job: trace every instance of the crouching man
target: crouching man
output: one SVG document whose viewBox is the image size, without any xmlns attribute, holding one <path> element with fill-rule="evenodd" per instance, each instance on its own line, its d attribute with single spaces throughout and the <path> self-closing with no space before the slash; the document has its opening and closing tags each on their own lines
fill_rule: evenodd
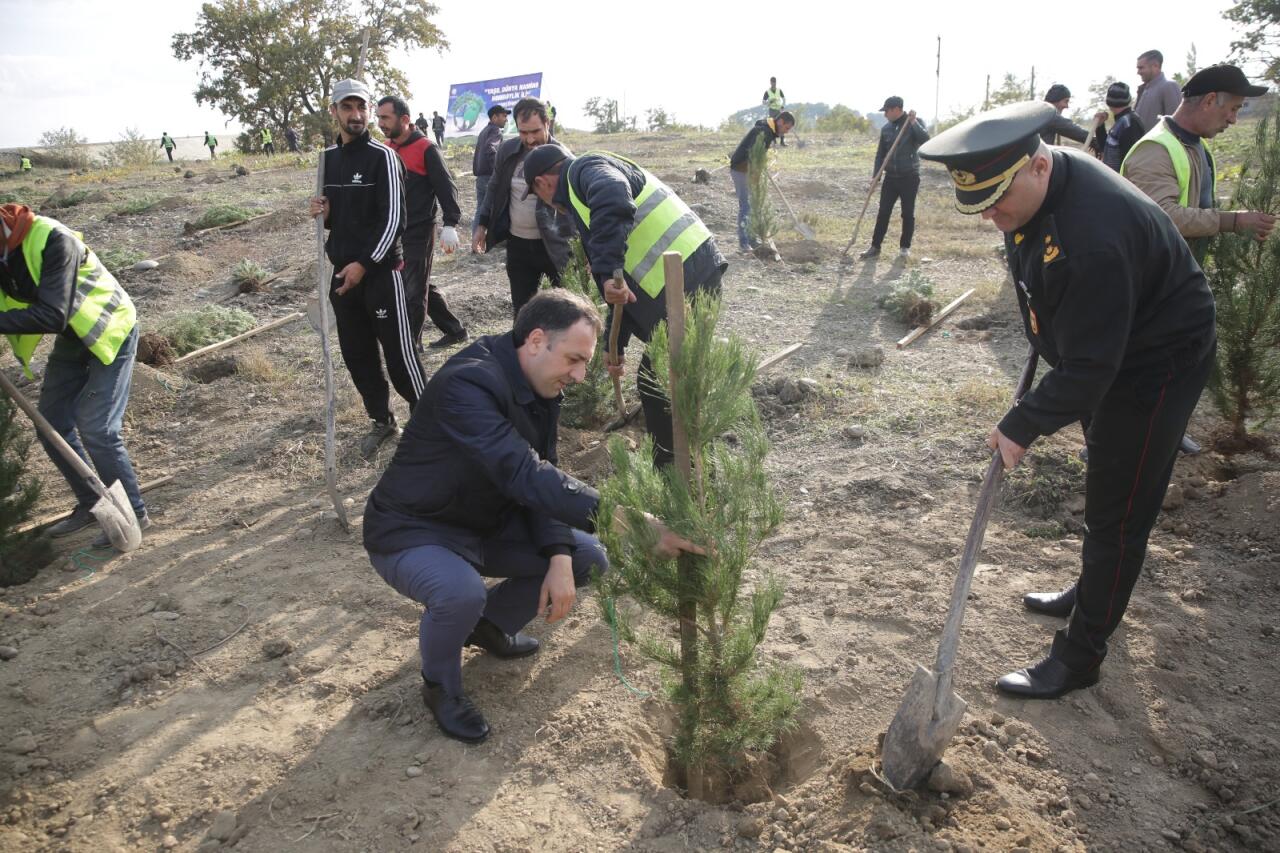
<svg viewBox="0 0 1280 853">
<path fill-rule="evenodd" d="M 424 702 L 445 735 L 471 744 L 485 740 L 491 730 L 480 711 L 462 690 L 461 652 L 467 644 L 504 659 L 535 654 L 540 644 L 520 630 L 540 613 L 553 623 L 566 616 L 576 601 L 576 588 L 607 567 L 607 556 L 593 533 L 599 496 L 596 490 L 558 469 L 556 447 L 561 391 L 583 379 L 603 324 L 595 307 L 579 296 L 559 289 L 538 293 L 521 309 L 511 333 L 483 337 L 450 358 L 431 379 L 405 430 L 393 460 L 368 499 L 364 519 L 364 545 L 378 574 L 399 592 L 424 605 L 419 634 Z M 657 553 L 702 552 L 651 518 Z M 505 578 L 487 589 L 482 577 Z"/>
</svg>

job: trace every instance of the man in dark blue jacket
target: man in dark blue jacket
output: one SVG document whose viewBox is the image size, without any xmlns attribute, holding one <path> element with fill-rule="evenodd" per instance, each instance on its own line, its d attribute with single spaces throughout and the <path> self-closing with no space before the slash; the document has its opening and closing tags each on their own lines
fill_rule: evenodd
<svg viewBox="0 0 1280 853">
<path fill-rule="evenodd" d="M 594 277 L 606 303 L 625 306 L 619 336 L 619 363 L 609 366 L 610 375 L 621 375 L 623 364 L 621 356 L 632 335 L 647 343 L 658 323 L 666 318 L 665 285 L 662 258 L 663 250 L 679 251 L 683 259 L 684 290 L 687 297 L 706 292 L 717 296 L 727 264 L 709 230 L 672 190 L 637 164 L 613 154 L 598 152 L 575 158 L 558 145 L 546 145 L 534 150 L 525 161 L 525 174 L 531 190 L 545 203 L 572 215 Z M 638 365 L 637 382 L 647 430 L 654 440 L 654 462 L 661 467 L 672 463 L 673 431 L 669 402 L 663 395 L 647 352 Z M 650 243 L 638 246 L 636 241 L 646 234 Z M 621 270 L 623 281 L 614 277 Z"/>
<path fill-rule="evenodd" d="M 914 233 L 914 209 L 920 181 L 918 148 L 931 137 L 916 116 L 915 111 L 905 112 L 902 97 L 892 96 L 885 100 L 882 110 L 887 120 L 881 131 L 872 173 L 877 175 L 884 166 L 878 213 L 870 247 L 858 256 L 863 259 L 874 258 L 880 254 L 882 241 L 886 235 L 895 203 L 901 200 L 902 226 L 899 257 L 905 261 L 909 257 Z"/>
<path fill-rule="evenodd" d="M 489 122 L 478 134 L 473 155 L 472 172 L 476 182 L 476 210 L 477 216 L 484 204 L 486 190 L 494 170 L 494 160 L 498 148 L 502 141 L 504 129 L 508 121 L 508 110 L 503 105 L 494 105 L 488 111 Z"/>
<path fill-rule="evenodd" d="M 462 689 L 461 652 L 464 645 L 475 645 L 503 659 L 536 653 L 539 641 L 519 631 L 540 613 L 553 623 L 568 613 L 593 570 L 604 572 L 609 562 L 594 535 L 599 496 L 594 489 L 557 468 L 557 431 L 561 391 L 584 378 L 603 321 L 589 301 L 561 289 L 538 293 L 523 309 L 510 334 L 482 337 L 450 359 L 432 378 L 406 429 L 393 460 L 368 499 L 362 537 L 375 570 L 398 591 L 425 606 L 419 634 L 425 702 L 444 734 L 467 743 L 486 739 L 489 725 Z M 657 552 L 669 556 L 697 549 L 651 518 Z M 507 579 L 487 590 L 481 576 Z"/>
</svg>

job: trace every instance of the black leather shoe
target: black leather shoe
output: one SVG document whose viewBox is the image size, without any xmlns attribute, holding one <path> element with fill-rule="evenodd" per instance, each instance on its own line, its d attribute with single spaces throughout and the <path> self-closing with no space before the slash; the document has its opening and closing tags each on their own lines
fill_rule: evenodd
<svg viewBox="0 0 1280 853">
<path fill-rule="evenodd" d="M 1038 613 L 1061 618 L 1070 617 L 1076 602 L 1076 588 L 1074 584 L 1061 592 L 1052 593 L 1048 592 L 1033 592 L 1025 594 L 1023 600 L 1024 606 L 1028 609 Z"/>
<path fill-rule="evenodd" d="M 488 737 L 490 730 L 486 720 L 476 706 L 464 695 L 453 697 L 446 695 L 442 686 L 424 679 L 422 693 L 425 706 L 431 711 L 441 731 L 447 736 L 463 742 L 475 744 L 483 741 Z"/>
<path fill-rule="evenodd" d="M 477 646 L 500 658 L 518 658 L 528 656 L 538 651 L 540 645 L 538 640 L 523 633 L 508 635 L 497 626 L 482 616 L 467 639 L 464 645 Z"/>
<path fill-rule="evenodd" d="M 1003 692 L 1025 699 L 1054 699 L 1074 690 L 1091 686 L 1098 682 L 1100 668 L 1096 667 L 1086 672 L 1077 672 L 1070 669 L 1061 661 L 1050 656 L 1032 666 L 1007 674 L 999 679 L 996 686 Z"/>
</svg>

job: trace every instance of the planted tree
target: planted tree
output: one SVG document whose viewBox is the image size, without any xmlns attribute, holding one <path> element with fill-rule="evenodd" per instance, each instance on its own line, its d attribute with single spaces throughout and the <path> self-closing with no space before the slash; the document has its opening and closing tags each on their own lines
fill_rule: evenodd
<svg viewBox="0 0 1280 853">
<path fill-rule="evenodd" d="M 618 437 L 609 444 L 615 474 L 602 486 L 601 518 L 623 517 L 626 523 L 603 531 L 613 569 L 601 579 L 605 618 L 644 655 L 664 666 L 667 692 L 679 720 L 671 749 L 692 797 L 714 799 L 749 754 L 768 749 L 791 724 L 800 700 L 800 675 L 758 662 L 757 649 L 784 591 L 778 580 L 751 560 L 759 545 L 779 525 L 783 513 L 763 471 L 767 442 L 750 390 L 757 366 L 738 337 L 717 337 L 720 302 L 707 298 L 693 307 L 682 346 L 672 362 L 666 325 L 659 326 L 648 348 L 656 373 L 668 394 L 674 373 L 674 407 L 687 435 L 689 475 L 682 476 L 679 438 L 676 466 L 655 469 L 649 444 L 629 454 Z M 664 519 L 673 530 L 706 548 L 707 556 L 686 555 L 675 562 L 654 557 L 640 507 Z M 654 630 L 643 630 L 612 606 L 615 597 L 626 594 L 664 622 Z M 671 641 L 671 626 L 680 628 L 681 642 Z"/>
<path fill-rule="evenodd" d="M 39 482 L 26 474 L 26 463 L 31 441 L 17 417 L 17 409 L 8 398 L 0 396 L 0 586 L 10 586 L 26 582 L 52 559 L 52 549 L 47 540 L 35 532 L 19 533 L 18 529 L 29 520 L 40 493 Z"/>
<path fill-rule="evenodd" d="M 747 225 L 749 234 L 754 242 L 771 245 L 772 238 L 779 232 L 780 222 L 774 210 L 770 193 L 770 180 L 767 146 L 762 133 L 756 139 L 749 156 L 748 167 L 748 187 L 750 206 Z"/>
<path fill-rule="evenodd" d="M 1265 426 L 1280 407 L 1280 241 L 1273 236 L 1261 244 L 1250 235 L 1222 234 L 1205 266 L 1217 305 L 1218 352 L 1209 387 L 1213 399 L 1231 427 L 1231 443 L 1240 448 L 1250 443 L 1249 428 Z M 1269 116 L 1258 123 L 1251 149 L 1244 157 L 1231 204 L 1232 208 L 1280 213 L 1280 120 Z"/>
</svg>

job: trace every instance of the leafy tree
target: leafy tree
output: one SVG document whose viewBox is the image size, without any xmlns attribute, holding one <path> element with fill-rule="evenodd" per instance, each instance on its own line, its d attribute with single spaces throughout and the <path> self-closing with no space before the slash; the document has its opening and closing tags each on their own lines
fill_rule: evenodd
<svg viewBox="0 0 1280 853">
<path fill-rule="evenodd" d="M 1275 0 L 1241 0 L 1222 13 L 1225 18 L 1240 26 L 1243 31 L 1241 38 L 1231 43 L 1231 58 L 1247 62 L 1258 61 L 1264 65 L 1263 77 L 1275 81 L 1280 80 L 1280 3 Z"/>
<path fill-rule="evenodd" d="M 48 540 L 32 532 L 18 534 L 17 529 L 29 520 L 40 493 L 39 483 L 26 474 L 26 461 L 30 446 L 30 441 L 17 419 L 17 409 L 8 398 L 0 396 L 0 586 L 9 586 L 26 582 L 53 557 Z"/>
<path fill-rule="evenodd" d="M 620 114 L 618 100 L 595 96 L 586 101 L 583 108 L 585 113 L 595 121 L 595 133 L 608 134 L 622 132 L 629 129 L 635 130 L 636 122 L 635 118 L 623 118 Z"/>
<path fill-rule="evenodd" d="M 157 140 L 143 136 L 137 128 L 127 128 L 121 135 L 120 140 L 105 150 L 102 158 L 105 165 L 111 168 L 135 168 L 149 165 L 158 161 L 160 156 L 160 149 Z"/>
<path fill-rule="evenodd" d="M 1171 77 L 1179 86 L 1183 86 L 1198 70 L 1198 64 L 1197 49 L 1193 41 L 1186 55 L 1186 66 L 1184 72 L 1174 72 Z"/>
<path fill-rule="evenodd" d="M 442 52 L 449 44 L 431 19 L 439 9 L 425 0 L 354 0 L 335 3 L 322 0 L 218 0 L 204 4 L 192 32 L 174 34 L 171 48 L 179 60 L 199 60 L 201 67 L 195 97 L 198 104 L 209 104 L 249 127 L 301 125 L 302 133 L 313 135 L 327 126 L 328 98 L 336 81 L 354 76 L 365 27 L 371 34 L 364 76 L 376 92 L 394 92 L 410 98 L 407 79 L 394 52 L 432 48 Z"/>
<path fill-rule="evenodd" d="M 996 107 L 1007 104 L 1028 100 L 1029 82 L 1018 77 L 1010 72 L 1005 72 L 1001 86 L 990 94 L 990 107 Z"/>
<path fill-rule="evenodd" d="M 82 168 L 90 165 L 91 159 L 87 146 L 87 139 L 79 134 L 72 127 L 62 127 L 41 134 L 39 145 L 43 152 L 31 152 L 31 158 L 35 164 L 66 168 Z"/>
<path fill-rule="evenodd" d="M 1280 242 L 1273 237 L 1260 244 L 1250 235 L 1223 234 L 1218 239 L 1206 267 L 1217 305 L 1218 353 L 1209 388 L 1215 403 L 1231 425 L 1233 443 L 1238 447 L 1247 446 L 1250 422 L 1262 427 L 1280 410 Z M 1280 119 L 1270 117 L 1262 119 L 1256 128 L 1252 150 L 1243 158 L 1231 205 L 1235 209 L 1280 212 Z"/>
<path fill-rule="evenodd" d="M 646 126 L 649 131 L 664 130 L 668 129 L 674 121 L 674 116 L 669 116 L 664 107 L 660 106 L 646 110 Z"/>
<path fill-rule="evenodd" d="M 843 133 L 848 134 L 871 133 L 874 129 L 869 119 L 859 112 L 841 104 L 836 104 L 827 114 L 818 118 L 815 123 L 815 129 L 822 132 Z"/>
<path fill-rule="evenodd" d="M 782 520 L 782 510 L 767 481 L 764 465 L 768 444 L 750 391 L 757 367 L 738 336 L 719 337 L 716 328 L 721 308 L 719 301 L 703 297 L 691 309 L 682 348 L 672 364 L 665 322 L 655 331 L 649 350 L 657 377 L 669 394 L 671 371 L 677 378 L 674 398 L 687 435 L 691 466 L 688 482 L 672 466 L 659 470 L 653 464 L 649 442 L 631 454 L 617 437 L 609 445 L 615 474 L 601 488 L 600 518 L 625 518 L 625 525 L 600 526 L 615 569 L 600 579 L 605 617 L 629 641 L 666 669 L 667 694 L 679 713 L 673 748 L 692 797 L 714 798 L 718 785 L 749 753 L 766 749 L 791 725 L 801 697 L 799 674 L 759 663 L 757 649 L 783 593 L 781 583 L 763 567 L 753 565 L 753 553 Z M 663 518 L 677 533 L 706 546 L 707 556 L 686 555 L 674 562 L 653 556 L 649 530 L 638 507 Z M 668 629 L 641 633 L 627 616 L 611 606 L 615 597 L 625 593 L 667 621 L 663 628 L 685 625 L 681 644 L 673 643 Z"/>
</svg>

